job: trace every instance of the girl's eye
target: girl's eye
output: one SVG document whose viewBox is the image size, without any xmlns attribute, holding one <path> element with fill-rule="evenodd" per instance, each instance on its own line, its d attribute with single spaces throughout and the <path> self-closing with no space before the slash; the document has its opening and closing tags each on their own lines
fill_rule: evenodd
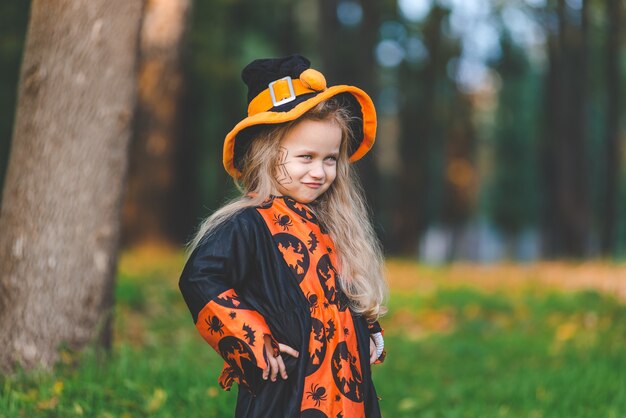
<svg viewBox="0 0 626 418">
<path fill-rule="evenodd" d="M 326 161 L 335 162 L 337 162 L 337 157 L 331 156 L 330 156 L 326 158 Z"/>
<path fill-rule="evenodd" d="M 311 160 L 312 158 L 312 156 L 310 155 L 301 155 L 300 157 L 305 159 L 306 160 Z"/>
</svg>

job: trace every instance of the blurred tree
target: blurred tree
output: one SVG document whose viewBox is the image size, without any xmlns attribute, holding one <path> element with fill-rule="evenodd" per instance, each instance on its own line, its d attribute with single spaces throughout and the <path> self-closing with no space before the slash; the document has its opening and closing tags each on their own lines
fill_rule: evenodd
<svg viewBox="0 0 626 418">
<path fill-rule="evenodd" d="M 199 218 L 207 216 L 209 210 L 217 208 L 231 190 L 227 176 L 222 167 L 222 158 L 221 147 L 225 133 L 236 123 L 236 115 L 243 106 L 244 90 L 239 79 L 241 47 L 240 40 L 243 25 L 239 31 L 228 32 L 229 25 L 233 25 L 233 10 L 238 2 L 223 1 L 195 2 L 190 18 L 189 46 L 183 53 L 183 74 L 189 85 L 194 87 L 185 91 L 181 112 L 181 135 L 189 140 L 188 145 L 193 151 L 186 162 L 186 167 L 193 172 L 193 183 L 184 189 L 194 196 L 193 216 L 192 220 L 197 223 Z M 190 239 L 195 228 L 191 227 L 183 231 L 186 240 Z"/>
<path fill-rule="evenodd" d="M 186 166 L 193 170 L 196 186 L 190 193 L 197 194 L 197 205 L 193 208 L 196 222 L 221 205 L 224 200 L 235 193 L 230 177 L 225 173 L 222 163 L 222 147 L 225 136 L 246 114 L 247 104 L 246 100 L 247 90 L 240 77 L 242 69 L 253 59 L 281 56 L 296 52 L 300 52 L 312 58 L 311 49 L 300 36 L 302 26 L 310 26 L 309 19 L 314 20 L 315 16 L 306 8 L 313 5 L 304 1 L 278 0 L 261 4 L 252 0 L 221 0 L 212 2 L 196 2 L 193 8 L 188 51 L 194 51 L 183 57 L 186 68 L 186 76 L 193 89 L 187 90 L 183 106 L 182 135 L 188 138 L 193 149 L 193 157 L 186 161 Z M 188 239 L 192 236 L 192 228 L 183 232 Z"/>
<path fill-rule="evenodd" d="M 443 210 L 446 164 L 446 157 L 444 151 L 445 133 L 455 121 L 454 111 L 447 109 L 449 105 L 455 103 L 456 89 L 446 77 L 446 68 L 451 59 L 459 54 L 460 50 L 459 44 L 445 36 L 444 29 L 450 10 L 439 5 L 434 5 L 430 11 L 421 29 L 428 58 L 422 68 L 404 63 L 401 69 L 399 83 L 402 96 L 400 115 L 401 130 L 399 147 L 401 159 L 401 167 L 396 184 L 397 190 L 394 205 L 396 212 L 392 227 L 392 238 L 388 244 L 391 252 L 412 256 L 417 253 L 419 238 L 430 224 L 444 221 Z"/>
<path fill-rule="evenodd" d="M 547 256 L 558 256 L 581 257 L 588 253 L 590 233 L 590 208 L 587 151 L 587 119 L 585 109 L 587 105 L 587 68 L 588 46 L 587 34 L 588 18 L 588 0 L 582 0 L 580 11 L 576 12 L 567 5 L 565 0 L 557 0 L 556 4 L 552 4 L 557 23 L 555 30 L 549 26 L 548 50 L 549 64 L 547 83 L 547 147 L 544 157 L 544 177 L 546 182 L 545 227 L 547 238 Z"/>
<path fill-rule="evenodd" d="M 621 19 L 623 11 L 621 0 L 606 0 L 607 37 L 606 58 L 606 85 L 607 99 L 606 122 L 606 146 L 605 150 L 606 172 L 606 179 L 604 183 L 604 213 L 602 217 L 601 232 L 601 250 L 604 255 L 609 255 L 614 251 L 616 244 L 616 234 L 617 228 L 619 185 L 622 152 L 620 142 L 621 89 L 620 74 L 620 37 Z"/>
<path fill-rule="evenodd" d="M 537 223 L 540 194 L 539 179 L 537 175 L 537 143 L 536 138 L 539 133 L 536 108 L 539 95 L 537 84 L 537 78 L 532 69 L 524 50 L 514 43 L 506 30 L 501 36 L 501 57 L 494 65 L 502 81 L 498 96 L 498 103 L 496 114 L 493 180 L 490 189 L 490 200 L 489 214 L 495 224 L 506 234 L 508 243 L 513 245 L 516 237 L 526 228 Z M 510 247 L 507 255 L 513 255 Z"/>
<path fill-rule="evenodd" d="M 189 0 L 149 0 L 145 8 L 140 39 L 138 85 L 138 98 L 134 134 L 131 144 L 129 172 L 124 201 L 122 236 L 124 245 L 134 245 L 146 242 L 183 242 L 186 238 L 185 234 L 193 225 L 193 202 L 194 194 L 190 192 L 193 181 L 193 173 L 185 162 L 190 160 L 193 152 L 188 137 L 181 135 L 181 102 L 184 96 L 185 82 L 181 68 L 181 57 L 191 4 Z"/>
<path fill-rule="evenodd" d="M 11 133 L 13 124 L 19 72 L 19 66 L 27 23 L 30 0 L 9 2 L 0 2 L 0 189 L 2 188 L 9 154 Z"/>
<path fill-rule="evenodd" d="M 457 259 L 463 229 L 474 212 L 478 188 L 475 161 L 476 137 L 475 128 L 472 120 L 473 106 L 469 97 L 460 93 L 453 94 L 451 104 L 446 107 L 447 113 L 446 117 L 449 121 L 449 126 L 443 130 L 445 144 L 444 147 L 443 190 L 440 219 L 442 223 L 450 228 L 452 243 L 448 257 L 448 261 L 453 261 Z"/>
<path fill-rule="evenodd" d="M 339 0 L 319 0 L 319 42 L 318 49 L 321 53 L 322 63 L 321 67 L 330 85 L 343 84 L 355 85 L 368 93 L 374 100 L 377 96 L 378 90 L 376 63 L 374 52 L 377 40 L 381 14 L 379 2 L 370 0 L 351 1 Z M 364 190 L 369 204 L 373 209 L 373 213 L 378 213 L 380 205 L 379 199 L 378 181 L 379 175 L 374 161 L 376 149 L 376 148 L 356 164 L 360 180 L 365 185 Z"/>
<path fill-rule="evenodd" d="M 20 79 L 13 142 L 0 215 L 0 287 L 0 368 L 11 369 L 17 364 L 26 368 L 38 366 L 50 367 L 55 363 L 60 345 L 78 349 L 97 339 L 103 344 L 110 344 L 113 284 L 117 255 L 122 190 L 135 96 L 135 65 L 142 4 L 140 0 L 92 0 L 88 7 L 76 0 L 53 2 L 35 0 L 32 5 Z"/>
</svg>

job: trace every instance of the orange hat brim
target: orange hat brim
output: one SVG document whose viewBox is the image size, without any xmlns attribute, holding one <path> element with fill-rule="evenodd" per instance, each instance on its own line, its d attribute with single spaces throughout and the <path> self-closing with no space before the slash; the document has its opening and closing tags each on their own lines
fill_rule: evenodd
<svg viewBox="0 0 626 418">
<path fill-rule="evenodd" d="M 223 151 L 223 163 L 225 170 L 234 178 L 240 177 L 241 173 L 235 166 L 235 144 L 238 134 L 244 130 L 256 125 L 279 124 L 295 120 L 320 103 L 332 97 L 342 93 L 350 93 L 357 101 L 361 108 L 363 128 L 363 136 L 358 147 L 349 157 L 349 162 L 355 162 L 364 156 L 374 144 L 377 124 L 376 113 L 372 100 L 364 91 L 354 86 L 342 85 L 333 86 L 298 104 L 288 111 L 284 112 L 267 111 L 258 113 L 248 117 L 239 122 L 226 136 Z"/>
</svg>

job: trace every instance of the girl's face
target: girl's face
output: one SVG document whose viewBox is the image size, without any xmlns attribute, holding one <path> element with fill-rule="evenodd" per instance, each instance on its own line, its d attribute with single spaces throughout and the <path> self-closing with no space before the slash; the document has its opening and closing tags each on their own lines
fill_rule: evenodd
<svg viewBox="0 0 626 418">
<path fill-rule="evenodd" d="M 334 121 L 328 120 L 317 121 L 305 119 L 293 127 L 281 140 L 279 162 L 276 168 L 277 194 L 289 196 L 301 203 L 310 203 L 323 194 L 335 180 L 342 136 L 342 130 Z"/>
</svg>

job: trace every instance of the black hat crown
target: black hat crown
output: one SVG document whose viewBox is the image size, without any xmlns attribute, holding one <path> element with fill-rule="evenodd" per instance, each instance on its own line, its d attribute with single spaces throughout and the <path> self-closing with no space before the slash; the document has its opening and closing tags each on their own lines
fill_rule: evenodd
<svg viewBox="0 0 626 418">
<path fill-rule="evenodd" d="M 271 82 L 286 77 L 297 79 L 303 71 L 309 68 L 311 64 L 309 60 L 301 55 L 296 54 L 280 58 L 258 59 L 253 61 L 244 68 L 242 72 L 242 78 L 244 82 L 248 87 L 248 94 L 247 98 L 249 103 L 260 93 L 266 89 Z"/>
</svg>

